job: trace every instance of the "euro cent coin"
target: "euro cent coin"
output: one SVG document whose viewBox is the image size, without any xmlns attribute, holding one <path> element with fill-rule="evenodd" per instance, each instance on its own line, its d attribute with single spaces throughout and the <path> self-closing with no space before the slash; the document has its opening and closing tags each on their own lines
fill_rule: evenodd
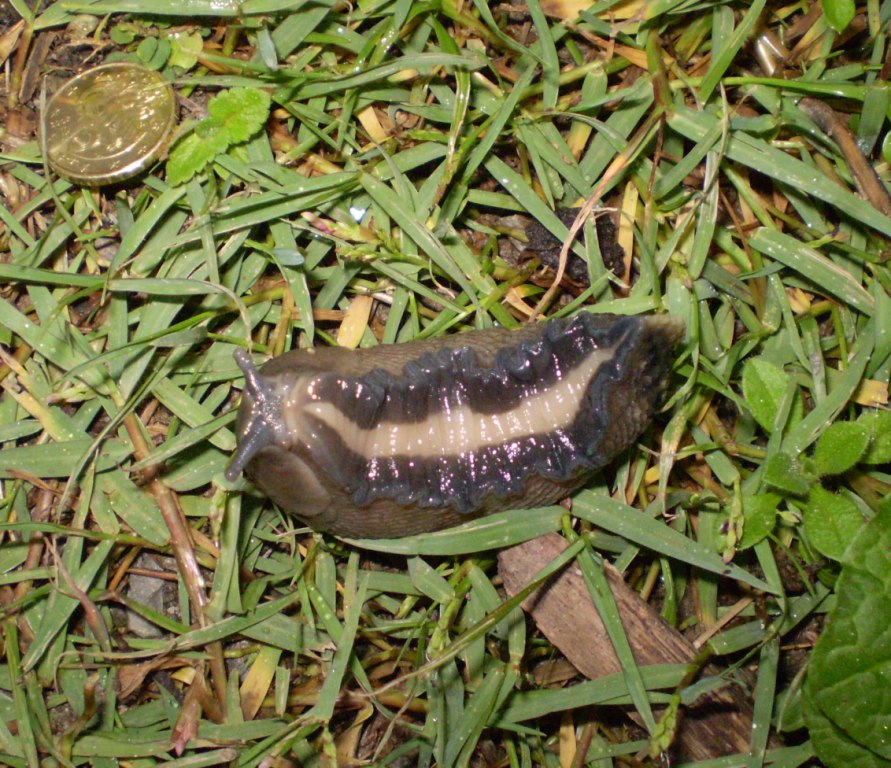
<svg viewBox="0 0 891 768">
<path fill-rule="evenodd" d="M 47 103 L 43 126 L 47 159 L 54 171 L 76 183 L 88 186 L 116 183 L 133 177 L 155 162 L 167 146 L 176 118 L 176 100 L 172 87 L 158 72 L 130 63 L 112 63 L 99 66 L 67 81 Z"/>
</svg>

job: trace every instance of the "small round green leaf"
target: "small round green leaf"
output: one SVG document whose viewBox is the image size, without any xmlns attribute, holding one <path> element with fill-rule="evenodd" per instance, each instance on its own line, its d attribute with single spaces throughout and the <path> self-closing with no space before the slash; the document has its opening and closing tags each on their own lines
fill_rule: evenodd
<svg viewBox="0 0 891 768">
<path fill-rule="evenodd" d="M 818 484 L 811 489 L 804 511 L 804 525 L 811 543 L 823 555 L 835 560 L 842 560 L 848 547 L 864 525 L 864 519 L 856 505 L 845 496 L 828 491 Z"/>
<path fill-rule="evenodd" d="M 109 37 L 116 45 L 125 46 L 133 42 L 136 38 L 136 32 L 132 24 L 123 23 L 114 26 L 109 31 Z"/>
<path fill-rule="evenodd" d="M 798 461 L 790 455 L 785 453 L 778 453 L 768 459 L 765 465 L 765 481 L 778 490 L 796 496 L 803 496 L 807 493 L 814 478 L 804 471 Z"/>
<path fill-rule="evenodd" d="M 171 47 L 169 41 L 164 38 L 160 38 L 148 37 L 141 41 L 137 49 L 137 55 L 144 65 L 150 69 L 159 70 L 166 64 L 171 51 Z"/>
<path fill-rule="evenodd" d="M 843 473 L 855 465 L 865 454 L 870 442 L 870 430 L 864 425 L 854 422 L 836 422 L 828 427 L 818 440 L 816 444 L 813 458 L 820 475 L 835 475 Z"/>
<path fill-rule="evenodd" d="M 782 498 L 779 494 L 771 493 L 743 496 L 743 511 L 744 521 L 743 534 L 738 546 L 739 549 L 746 549 L 756 544 L 765 538 L 773 529 L 776 523 L 776 512 L 778 504 Z"/>
<path fill-rule="evenodd" d="M 203 49 L 203 40 L 199 32 L 190 33 L 184 30 L 180 30 L 170 34 L 168 38 L 171 46 L 171 51 L 168 64 L 187 70 L 194 67 Z"/>
<path fill-rule="evenodd" d="M 891 132 L 887 132 L 882 142 L 882 157 L 885 162 L 891 163 Z"/>
<path fill-rule="evenodd" d="M 870 411 L 865 413 L 858 419 L 857 424 L 864 426 L 868 429 L 872 439 L 868 449 L 862 459 L 865 464 L 881 464 L 891 462 L 891 411 Z"/>
<path fill-rule="evenodd" d="M 836 32 L 840 33 L 844 31 L 854 18 L 856 8 L 853 0 L 821 0 L 821 4 L 825 18 L 830 27 Z"/>
</svg>

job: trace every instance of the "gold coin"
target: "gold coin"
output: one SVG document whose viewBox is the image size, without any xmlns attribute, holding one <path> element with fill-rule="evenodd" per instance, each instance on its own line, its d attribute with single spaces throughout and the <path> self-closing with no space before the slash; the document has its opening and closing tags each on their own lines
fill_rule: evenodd
<svg viewBox="0 0 891 768">
<path fill-rule="evenodd" d="M 135 176 L 156 160 L 165 148 L 175 121 L 176 101 L 171 85 L 158 72 L 130 63 L 113 63 L 99 66 L 67 81 L 51 98 L 46 107 L 43 124 L 48 162 L 56 172 L 79 184 L 94 186 L 118 182 Z"/>
</svg>

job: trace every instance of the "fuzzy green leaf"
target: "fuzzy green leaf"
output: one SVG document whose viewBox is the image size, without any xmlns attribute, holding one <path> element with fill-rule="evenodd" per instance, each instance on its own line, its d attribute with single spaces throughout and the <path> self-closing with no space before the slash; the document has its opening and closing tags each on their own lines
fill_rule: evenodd
<svg viewBox="0 0 891 768">
<path fill-rule="evenodd" d="M 863 456 L 866 452 L 870 442 L 870 431 L 866 426 L 853 422 L 836 422 L 828 427 L 818 440 L 816 444 L 813 458 L 820 475 L 838 475 L 853 467 Z"/>
<path fill-rule="evenodd" d="M 271 101 L 270 95 L 266 91 L 250 88 L 234 88 L 220 94 L 209 103 L 208 108 L 210 116 L 223 126 L 223 130 L 232 144 L 242 143 L 248 140 L 262 128 L 268 117 Z"/>
<path fill-rule="evenodd" d="M 221 120 L 212 116 L 203 120 L 197 124 L 193 133 L 205 143 L 214 156 L 222 153 L 227 150 L 231 143 L 229 136 Z"/>
<path fill-rule="evenodd" d="M 891 411 L 870 411 L 862 415 L 856 422 L 869 430 L 872 441 L 862 460 L 866 464 L 881 464 L 891 462 Z"/>
<path fill-rule="evenodd" d="M 810 727 L 821 735 L 815 742 L 823 760 L 830 766 L 851 766 L 851 757 L 859 757 L 853 764 L 864 766 L 889 766 L 891 755 L 891 604 L 888 599 L 891 589 L 891 505 L 886 507 L 861 529 L 848 550 L 846 563 L 838 580 L 836 606 L 814 650 L 805 685 L 805 713 Z M 828 720 L 834 730 L 819 722 L 821 715 Z"/>
<path fill-rule="evenodd" d="M 167 166 L 169 184 L 176 186 L 187 181 L 232 145 L 245 142 L 261 129 L 267 119 L 272 98 L 264 91 L 248 88 L 234 88 L 215 97 L 208 105 L 209 116 L 196 125 L 193 132 L 179 141 L 170 153 Z"/>
<path fill-rule="evenodd" d="M 756 358 L 749 361 L 744 367 L 742 379 L 743 394 L 753 416 L 760 426 L 768 433 L 772 433 L 779 408 L 791 380 L 790 376 L 778 366 L 765 360 Z"/>
<path fill-rule="evenodd" d="M 801 496 L 807 494 L 811 484 L 816 478 L 810 476 L 795 458 L 785 453 L 778 453 L 768 459 L 765 465 L 765 480 L 768 484 L 781 491 L 792 495 Z"/>
<path fill-rule="evenodd" d="M 842 560 L 846 550 L 863 526 L 863 517 L 856 505 L 845 496 L 828 491 L 819 485 L 815 485 L 809 494 L 804 512 L 804 525 L 813 546 L 824 556 L 837 560 Z"/>
<path fill-rule="evenodd" d="M 196 133 L 192 133 L 180 140 L 170 153 L 167 164 L 168 181 L 171 185 L 176 186 L 186 182 L 207 165 L 218 153 L 214 146 L 213 142 L 207 141 Z"/>
</svg>

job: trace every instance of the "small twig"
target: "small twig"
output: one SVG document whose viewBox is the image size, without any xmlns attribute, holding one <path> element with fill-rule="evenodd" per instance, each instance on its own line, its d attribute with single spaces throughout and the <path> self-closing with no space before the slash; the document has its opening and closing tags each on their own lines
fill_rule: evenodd
<svg viewBox="0 0 891 768">
<path fill-rule="evenodd" d="M 712 637 L 720 632 L 723 628 L 729 624 L 751 604 L 755 599 L 751 597 L 744 597 L 736 602 L 716 623 L 694 639 L 693 644 L 697 649 L 701 649 Z"/>
<path fill-rule="evenodd" d="M 204 582 L 194 550 L 190 529 L 173 491 L 160 480 L 156 478 L 150 481 L 149 488 L 157 503 L 170 534 L 172 550 L 198 624 L 202 628 L 209 626 L 210 622 L 206 614 L 207 601 L 204 589 Z M 222 645 L 218 641 L 207 645 L 215 694 L 221 705 L 225 701 L 226 689 L 226 676 Z M 131 412 L 122 421 L 133 444 L 135 457 L 139 462 L 149 455 L 149 447 L 145 440 L 136 416 Z"/>
<path fill-rule="evenodd" d="M 586 762 L 586 756 L 594 735 L 594 724 L 589 722 L 582 728 L 581 732 L 571 766 L 571 768 L 583 768 Z"/>
<path fill-rule="evenodd" d="M 878 210 L 887 216 L 891 216 L 891 198 L 875 170 L 861 150 L 855 138 L 836 111 L 820 100 L 806 96 L 799 101 L 798 106 L 813 122 L 837 144 L 849 168 L 858 191 Z"/>
<path fill-rule="evenodd" d="M 66 567 L 53 541 L 48 545 L 54 559 L 57 574 L 61 577 L 71 594 L 78 602 L 83 610 L 85 619 L 101 650 L 105 653 L 110 653 L 112 650 L 110 634 L 97 606 L 81 588 L 77 585 Z"/>
<path fill-rule="evenodd" d="M 28 539 L 28 547 L 25 561 L 21 566 L 23 570 L 31 570 L 39 565 L 43 554 L 46 541 L 42 533 L 35 532 Z M 41 489 L 38 496 L 38 500 L 31 515 L 32 522 L 44 522 L 49 520 L 54 492 L 46 489 Z M 33 581 L 29 579 L 21 582 L 16 587 L 13 594 L 16 601 L 23 600 L 33 588 Z M 25 638 L 29 642 L 34 639 L 34 634 L 28 622 L 27 613 L 22 613 L 19 622 L 20 630 Z"/>
</svg>

